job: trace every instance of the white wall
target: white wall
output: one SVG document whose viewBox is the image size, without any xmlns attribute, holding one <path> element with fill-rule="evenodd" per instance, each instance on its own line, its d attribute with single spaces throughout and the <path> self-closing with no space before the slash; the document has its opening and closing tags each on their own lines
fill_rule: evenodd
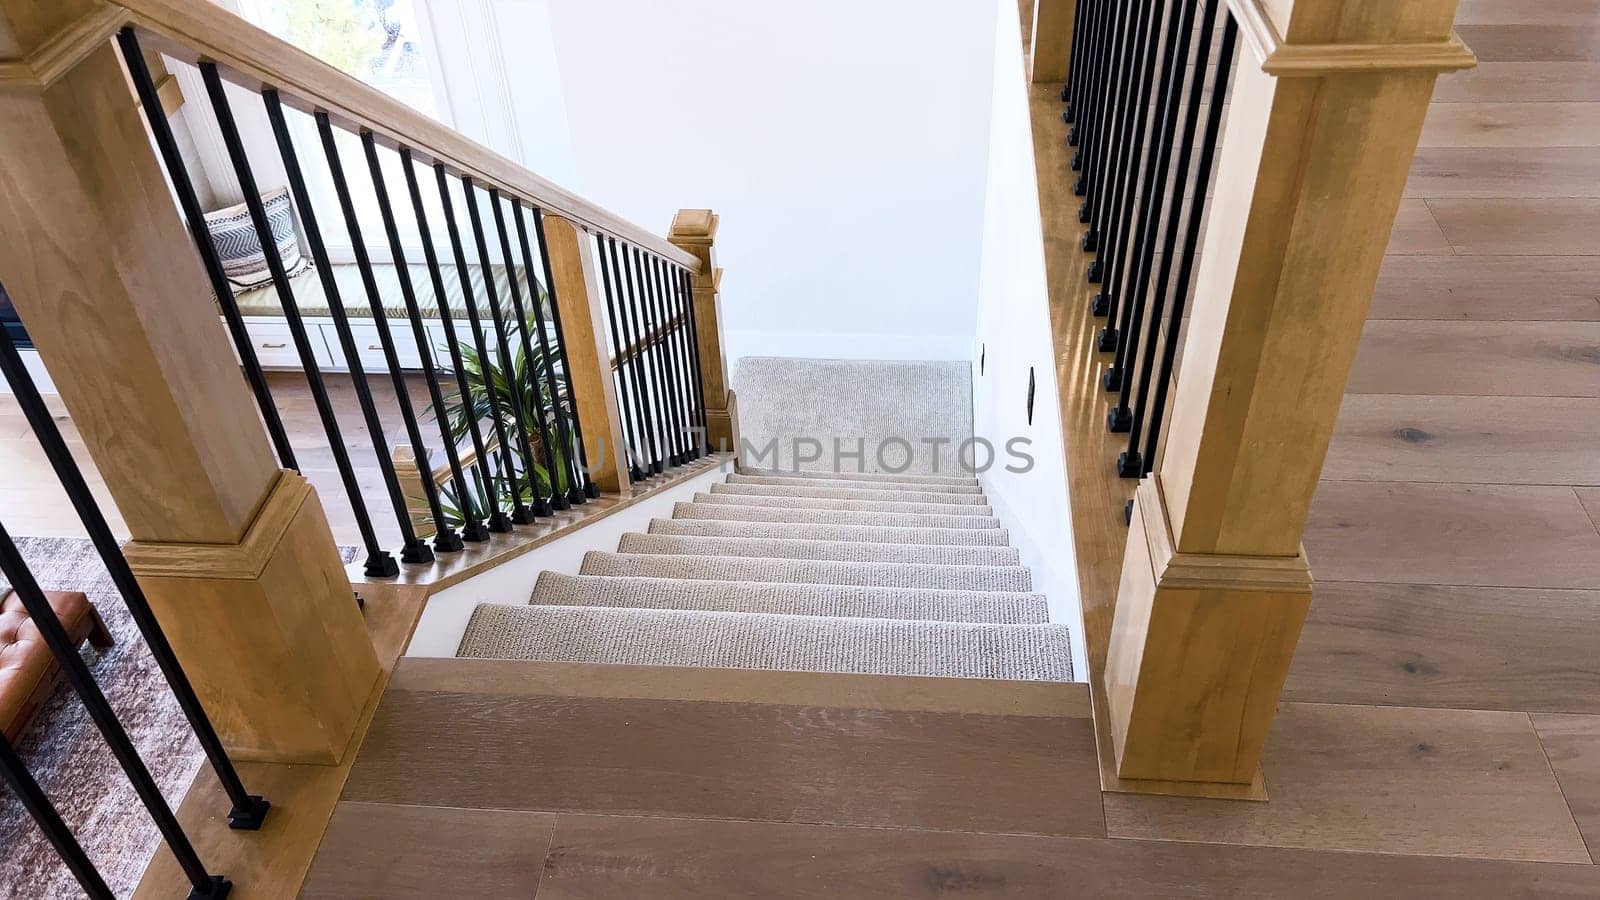
<svg viewBox="0 0 1600 900">
<path fill-rule="evenodd" d="M 818 0 L 794 4 L 725 0 L 547 0 L 582 194 L 646 227 L 663 230 L 680 207 L 713 207 L 723 216 L 718 253 L 725 269 L 724 322 L 729 360 L 748 355 L 964 360 L 973 336 L 993 48 L 993 5 L 981 0 Z"/>
<path fill-rule="evenodd" d="M 1052 620 L 1066 624 L 1072 629 L 1075 674 L 1082 681 L 1088 670 L 1083 648 L 1082 617 L 1068 500 L 1038 196 L 1017 5 L 1009 0 L 998 0 L 992 110 L 988 148 L 988 171 L 978 296 L 977 344 L 972 353 L 975 432 L 1002 450 L 1012 438 L 1026 438 L 1034 466 L 1027 472 L 1011 472 L 999 464 L 981 476 L 988 495 L 1034 576 L 1036 588 L 1049 596 Z M 1035 380 L 1032 423 L 1028 421 L 1026 402 L 1030 368 Z"/>
</svg>

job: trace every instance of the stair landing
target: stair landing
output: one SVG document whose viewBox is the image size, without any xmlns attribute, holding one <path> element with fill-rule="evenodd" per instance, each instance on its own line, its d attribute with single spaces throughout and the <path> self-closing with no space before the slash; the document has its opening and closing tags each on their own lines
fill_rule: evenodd
<svg viewBox="0 0 1600 900">
<path fill-rule="evenodd" d="M 941 833 L 1027 834 L 1060 837 L 1104 835 L 1097 766 L 1085 684 L 483 660 L 405 658 L 399 662 L 305 885 L 305 896 L 530 895 L 533 888 L 581 896 L 708 896 L 728 891 L 698 879 L 659 885 L 641 860 L 606 848 L 611 841 L 740 848 L 763 857 L 795 839 L 840 847 L 892 838 L 920 854 L 911 832 L 949 848 L 970 840 L 995 846 L 996 837 L 940 837 Z M 751 859 L 749 865 L 726 861 L 742 895 L 780 896 L 781 867 Z M 929 860 L 928 867 L 960 879 L 961 862 Z"/>
</svg>

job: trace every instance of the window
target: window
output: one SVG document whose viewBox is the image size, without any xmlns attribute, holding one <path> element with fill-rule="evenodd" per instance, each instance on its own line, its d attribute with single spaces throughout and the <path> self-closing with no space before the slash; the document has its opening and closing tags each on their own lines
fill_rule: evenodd
<svg viewBox="0 0 1600 900">
<path fill-rule="evenodd" d="M 426 17 L 418 14 L 427 0 L 237 0 L 241 15 L 270 32 L 434 118 L 448 122 L 448 104 L 441 100 L 442 91 L 428 37 Z"/>
</svg>

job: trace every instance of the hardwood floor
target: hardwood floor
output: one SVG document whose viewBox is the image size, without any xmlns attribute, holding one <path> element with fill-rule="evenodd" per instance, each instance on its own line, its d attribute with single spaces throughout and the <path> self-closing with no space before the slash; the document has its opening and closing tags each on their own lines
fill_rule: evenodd
<svg viewBox="0 0 1600 900">
<path fill-rule="evenodd" d="M 405 660 L 398 666 L 303 890 L 306 896 L 773 897 L 1231 897 L 1600 896 L 1600 496 L 1600 207 L 1594 176 L 1600 138 L 1600 0 L 1461 0 L 1461 34 L 1488 66 L 1438 92 L 1305 538 L 1318 586 L 1262 769 L 1272 798 L 1265 804 L 1100 792 L 1087 685 L 1012 686 L 937 679 L 701 672 L 456 660 Z M 1086 351 L 1096 323 L 1083 314 L 1082 273 L 1055 84 L 1032 90 L 1058 360 L 1091 664 L 1100 666 L 1121 560 L 1126 483 L 1104 475 L 1121 442 L 1105 437 L 1100 357 Z M 0 441 L 17 439 L 13 421 L 0 409 Z"/>
</svg>

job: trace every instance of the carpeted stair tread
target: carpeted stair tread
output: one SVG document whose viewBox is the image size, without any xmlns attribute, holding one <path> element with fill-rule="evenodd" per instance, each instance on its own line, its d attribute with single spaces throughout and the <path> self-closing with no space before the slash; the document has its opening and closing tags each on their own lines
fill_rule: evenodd
<svg viewBox="0 0 1600 900">
<path fill-rule="evenodd" d="M 829 585 L 623 577 L 572 576 L 544 571 L 535 585 L 530 602 L 535 605 L 590 606 L 621 608 L 690 609 L 711 611 L 1007 624 L 1046 624 L 1050 618 L 1045 596 L 1026 592 L 984 592 Z"/>
<path fill-rule="evenodd" d="M 457 654 L 464 657 L 626 664 L 1061 681 L 1072 679 L 1070 650 L 1066 629 L 1052 625 L 975 624 L 884 619 L 773 615 L 716 611 L 480 604 L 473 613 Z"/>
<path fill-rule="evenodd" d="M 904 512 L 940 515 L 965 515 L 993 517 L 992 507 L 972 504 L 952 504 L 917 502 L 891 502 L 868 500 L 752 495 L 715 492 L 711 493 L 696 493 L 693 498 L 694 502 L 805 509 L 830 509 L 866 512 Z"/>
<path fill-rule="evenodd" d="M 585 555 L 579 574 L 745 581 L 828 584 L 983 591 L 1027 592 L 1032 591 L 1031 572 L 1023 566 L 976 566 L 909 563 L 876 563 L 659 554 L 636 554 L 590 551 Z"/>
<path fill-rule="evenodd" d="M 1020 566 L 1019 552 L 1012 547 L 931 545 L 775 538 L 694 536 L 628 533 L 621 537 L 617 552 L 726 557 L 845 561 L 869 563 L 880 562 L 984 566 Z"/>
<path fill-rule="evenodd" d="M 747 484 L 818 489 L 849 490 L 896 491 L 910 495 L 923 494 L 949 494 L 982 495 L 984 490 L 977 485 L 918 484 L 824 479 L 816 477 L 760 476 L 733 473 L 725 479 L 725 483 L 740 485 Z"/>
<path fill-rule="evenodd" d="M 735 538 L 785 538 L 789 539 L 962 546 L 1007 546 L 1009 542 L 1006 529 L 884 527 L 880 526 L 809 524 L 752 521 L 732 522 L 687 518 L 653 519 L 647 531 L 652 534 Z"/>
<path fill-rule="evenodd" d="M 1001 531 L 999 520 L 991 516 L 941 515 L 907 512 L 881 512 L 746 505 L 704 502 L 675 502 L 673 514 L 674 519 L 728 522 L 781 523 L 875 527 L 924 528 Z"/>
<path fill-rule="evenodd" d="M 758 476 L 854 481 L 889 484 L 896 483 L 931 485 L 977 486 L 980 482 L 974 477 L 858 472 L 808 471 L 803 470 L 751 468 L 740 466 L 739 474 Z"/>
<path fill-rule="evenodd" d="M 882 490 L 754 484 L 733 484 L 720 483 L 711 485 L 710 492 L 734 495 L 893 502 L 912 502 L 951 505 L 983 505 L 987 502 L 983 494 L 912 492 L 893 490 Z"/>
</svg>

